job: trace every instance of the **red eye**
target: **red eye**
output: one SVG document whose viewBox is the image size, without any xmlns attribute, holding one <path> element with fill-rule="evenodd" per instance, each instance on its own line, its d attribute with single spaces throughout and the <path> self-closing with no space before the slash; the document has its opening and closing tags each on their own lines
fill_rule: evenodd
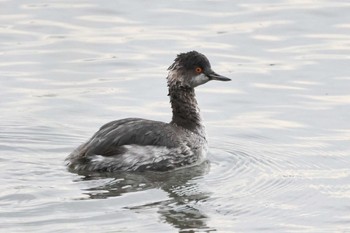
<svg viewBox="0 0 350 233">
<path fill-rule="evenodd" d="M 202 68 L 198 67 L 195 69 L 196 73 L 200 74 L 198 73 L 202 73 Z"/>
</svg>

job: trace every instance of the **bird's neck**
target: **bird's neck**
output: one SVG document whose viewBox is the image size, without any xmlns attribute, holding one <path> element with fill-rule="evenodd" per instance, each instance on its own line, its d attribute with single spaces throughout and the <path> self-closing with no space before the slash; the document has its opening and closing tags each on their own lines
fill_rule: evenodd
<svg viewBox="0 0 350 233">
<path fill-rule="evenodd" d="M 169 86 L 169 93 L 172 110 L 173 114 L 171 124 L 176 124 L 176 125 L 187 129 L 191 131 L 200 135 L 204 135 L 204 128 L 201 122 L 200 112 L 198 106 L 195 96 L 194 88 L 189 87 L 185 87 L 178 85 Z"/>
</svg>

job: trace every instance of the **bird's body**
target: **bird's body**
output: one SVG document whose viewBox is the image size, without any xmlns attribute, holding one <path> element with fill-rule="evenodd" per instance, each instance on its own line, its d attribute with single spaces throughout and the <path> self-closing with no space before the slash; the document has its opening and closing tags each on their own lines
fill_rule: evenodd
<svg viewBox="0 0 350 233">
<path fill-rule="evenodd" d="M 207 143 L 204 126 L 202 124 L 198 106 L 195 97 L 194 87 L 203 84 L 211 79 L 224 81 L 228 81 L 229 79 L 214 73 L 211 69 L 209 62 L 205 56 L 197 52 L 194 51 L 178 55 L 173 65 L 169 67 L 168 82 L 170 100 L 173 112 L 172 122 L 168 123 L 137 118 L 129 118 L 113 121 L 104 125 L 97 131 L 89 141 L 81 145 L 70 154 L 66 160 L 69 168 L 73 171 L 77 172 L 81 171 L 102 172 L 127 171 L 141 171 L 145 170 L 164 171 L 173 169 L 185 166 L 199 164 L 205 160 L 207 151 Z"/>
</svg>

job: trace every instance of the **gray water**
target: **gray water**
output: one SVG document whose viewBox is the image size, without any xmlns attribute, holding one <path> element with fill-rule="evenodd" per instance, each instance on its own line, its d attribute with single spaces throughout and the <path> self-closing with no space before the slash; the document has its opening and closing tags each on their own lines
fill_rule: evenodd
<svg viewBox="0 0 350 233">
<path fill-rule="evenodd" d="M 98 1 L 86 0 L 76 1 L 0 0 L 0 232 L 350 232 L 350 9 L 350 2 L 326 0 L 252 1 L 160 1 Z M 209 162 L 198 167 L 166 173 L 122 173 L 111 176 L 95 174 L 84 176 L 67 172 L 63 160 L 73 149 L 86 140 L 105 122 L 126 117 L 139 117 L 169 122 L 171 115 L 165 80 L 167 68 L 179 52 L 197 50 L 207 55 L 215 71 L 234 80 L 228 83 L 212 82 L 200 87 L 196 91 L 208 134 L 210 147 Z"/>
</svg>

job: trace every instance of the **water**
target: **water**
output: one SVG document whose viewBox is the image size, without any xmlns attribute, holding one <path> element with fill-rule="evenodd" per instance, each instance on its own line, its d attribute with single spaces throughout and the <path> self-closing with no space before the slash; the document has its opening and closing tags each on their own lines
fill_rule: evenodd
<svg viewBox="0 0 350 233">
<path fill-rule="evenodd" d="M 350 76 L 349 72 L 350 46 L 350 3 L 346 1 L 233 1 L 42 1 L 2 0 L 0 11 L 0 185 L 0 212 L 1 232 L 258 232 L 350 232 Z M 109 121 L 131 116 L 166 121 L 171 119 L 165 80 L 166 70 L 178 52 L 197 50 L 207 55 L 215 71 L 234 80 L 229 83 L 211 82 L 197 89 L 198 100 L 209 136 L 210 148 L 209 163 L 198 167 L 163 174 L 147 173 L 123 173 L 112 176 L 93 174 L 86 176 L 69 173 L 63 163 L 65 157 L 77 146 L 86 140 L 103 124 Z"/>
</svg>

